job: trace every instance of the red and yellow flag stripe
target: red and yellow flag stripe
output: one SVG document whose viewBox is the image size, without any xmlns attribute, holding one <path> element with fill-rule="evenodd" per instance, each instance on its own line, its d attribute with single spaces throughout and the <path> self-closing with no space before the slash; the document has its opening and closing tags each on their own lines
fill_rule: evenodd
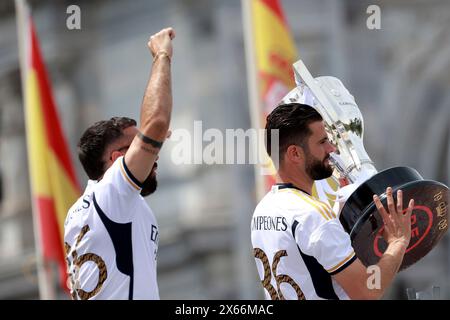
<svg viewBox="0 0 450 320">
<path fill-rule="evenodd" d="M 33 214 L 37 215 L 39 224 L 40 244 L 44 260 L 57 262 L 59 267 L 61 283 L 65 286 L 67 273 L 63 247 L 64 222 L 67 211 L 80 194 L 80 190 L 54 102 L 50 84 L 40 50 L 37 36 L 33 22 L 30 16 L 28 23 L 29 28 L 26 37 L 27 43 L 25 81 L 25 114 L 31 187 L 34 210 Z"/>
<path fill-rule="evenodd" d="M 255 47 L 259 80 L 260 86 L 259 90 L 264 102 L 268 102 L 269 96 L 277 88 L 276 94 L 280 101 L 290 89 L 295 88 L 295 83 L 292 69 L 292 65 L 296 60 L 298 56 L 297 50 L 285 18 L 280 4 L 278 0 L 256 0 L 252 2 L 254 31 Z M 269 105 L 265 113 L 270 113 L 270 108 L 274 109 L 274 105 Z"/>
<path fill-rule="evenodd" d="M 251 0 L 252 27 L 256 61 L 258 90 L 262 105 L 259 110 L 260 118 L 260 127 L 264 129 L 267 116 L 276 106 L 279 102 L 291 89 L 295 87 L 295 83 L 292 65 L 298 58 L 298 54 L 293 37 L 289 28 L 279 0 Z M 330 190 L 336 190 L 338 185 L 331 177 L 325 181 L 329 184 L 326 191 L 321 184 L 314 184 L 313 189 L 313 195 L 328 203 L 333 206 L 336 196 L 328 192 Z M 275 169 L 272 164 L 272 171 L 274 175 L 267 175 L 265 181 L 265 190 L 267 191 L 275 182 Z M 272 163 L 269 159 L 265 163 Z"/>
<path fill-rule="evenodd" d="M 278 0 L 251 0 L 251 16 L 255 57 L 257 73 L 257 79 L 258 93 L 262 104 L 259 108 L 260 122 L 260 127 L 264 128 L 267 115 L 271 112 L 276 105 L 291 89 L 295 87 L 295 83 L 292 69 L 292 65 L 296 60 L 298 54 L 280 4 Z M 264 188 L 267 191 L 275 182 L 275 169 L 269 158 L 264 162 L 270 165 L 273 175 L 265 175 Z"/>
</svg>

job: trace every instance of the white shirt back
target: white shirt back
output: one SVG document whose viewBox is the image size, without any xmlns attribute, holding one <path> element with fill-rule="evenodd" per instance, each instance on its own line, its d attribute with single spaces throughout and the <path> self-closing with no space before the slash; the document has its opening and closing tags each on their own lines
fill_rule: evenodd
<svg viewBox="0 0 450 320">
<path fill-rule="evenodd" d="M 104 176 L 99 182 L 89 181 L 85 192 L 69 210 L 65 223 L 65 234 L 64 238 L 71 285 L 71 295 L 75 299 L 159 299 L 156 270 L 156 261 L 158 245 L 158 227 L 154 214 L 140 194 L 141 186 L 127 168 L 123 157 L 119 157 L 106 172 Z"/>
<path fill-rule="evenodd" d="M 331 276 L 341 271 L 353 262 L 356 258 L 349 236 L 345 231 L 328 205 L 289 184 L 273 186 L 256 207 L 251 224 L 251 237 L 257 269 L 265 292 L 266 299 L 349 299 L 348 295 Z"/>
</svg>

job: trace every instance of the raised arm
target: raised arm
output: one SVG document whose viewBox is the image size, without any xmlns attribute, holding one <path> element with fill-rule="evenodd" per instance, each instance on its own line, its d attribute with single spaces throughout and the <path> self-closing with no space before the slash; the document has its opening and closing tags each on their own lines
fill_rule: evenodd
<svg viewBox="0 0 450 320">
<path fill-rule="evenodd" d="M 406 214 L 403 214 L 402 202 L 403 204 L 402 192 L 398 190 L 397 197 L 397 206 L 395 206 L 392 193 L 392 189 L 388 188 L 386 192 L 387 196 L 388 214 L 378 197 L 374 195 L 374 201 L 383 219 L 385 229 L 383 235 L 388 245 L 386 250 L 377 265 L 380 270 L 380 275 L 381 279 L 379 288 L 369 288 L 367 283 L 369 275 L 366 268 L 358 258 L 349 266 L 341 272 L 333 276 L 335 280 L 342 286 L 351 299 L 378 299 L 382 297 L 385 291 L 391 284 L 401 265 L 406 250 L 409 244 L 411 236 L 411 215 L 415 201 L 410 200 Z"/>
<path fill-rule="evenodd" d="M 148 46 L 153 57 L 153 63 L 150 78 L 145 91 L 141 107 L 140 122 L 139 131 L 130 146 L 125 156 L 125 161 L 128 168 L 136 179 L 142 182 L 148 177 L 164 141 L 167 136 L 170 122 L 172 107 L 171 77 L 172 41 L 176 35 L 172 28 L 166 28 L 150 37 Z"/>
</svg>

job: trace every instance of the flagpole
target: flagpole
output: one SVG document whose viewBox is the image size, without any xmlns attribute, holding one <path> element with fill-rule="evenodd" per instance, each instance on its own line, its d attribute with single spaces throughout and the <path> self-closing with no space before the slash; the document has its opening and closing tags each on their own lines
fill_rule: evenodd
<svg viewBox="0 0 450 320">
<path fill-rule="evenodd" d="M 39 295 L 41 300 L 52 300 L 56 298 L 55 287 L 50 266 L 46 266 L 42 251 L 41 245 L 40 218 L 39 213 L 36 207 L 35 200 L 33 194 L 32 182 L 30 177 L 30 187 L 32 202 L 31 200 L 35 245 L 35 250 L 37 273 L 38 281 Z M 24 113 L 25 114 L 27 106 L 29 105 L 26 91 L 27 71 L 30 62 L 29 60 L 30 40 L 29 9 L 24 0 L 15 0 L 16 17 L 18 38 L 19 59 L 20 67 Z M 29 171 L 31 169 L 29 163 Z M 25 116 L 25 122 L 27 117 Z"/>
<path fill-rule="evenodd" d="M 252 13 L 252 0 L 241 0 L 242 10 L 242 16 L 244 36 L 244 41 L 246 61 L 248 93 L 250 109 L 251 126 L 256 129 L 261 129 L 261 99 L 259 93 L 257 80 L 258 76 L 256 64 L 256 53 L 254 43 L 252 28 L 253 28 Z M 255 187 L 256 199 L 257 201 L 261 200 L 265 193 L 265 182 L 264 177 L 261 173 L 261 164 L 259 163 L 254 165 Z M 258 153 L 261 148 L 265 148 L 259 138 L 258 141 Z"/>
</svg>

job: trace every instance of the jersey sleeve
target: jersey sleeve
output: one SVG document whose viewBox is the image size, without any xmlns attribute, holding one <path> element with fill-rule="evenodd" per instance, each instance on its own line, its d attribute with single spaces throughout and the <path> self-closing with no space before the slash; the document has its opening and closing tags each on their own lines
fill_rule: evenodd
<svg viewBox="0 0 450 320">
<path fill-rule="evenodd" d="M 125 162 L 124 157 L 119 157 L 114 163 L 105 173 L 104 177 L 98 184 L 94 191 L 94 196 L 97 208 L 97 210 L 101 210 L 107 217 L 116 222 L 129 222 L 134 212 L 134 208 L 137 202 L 141 200 L 140 192 L 142 188 L 142 184 L 134 177 L 127 167 Z"/>
<path fill-rule="evenodd" d="M 350 236 L 345 231 L 340 223 L 336 218 L 326 220 L 320 217 L 311 217 L 300 223 L 296 230 L 296 240 L 299 247 L 302 252 L 316 259 L 330 275 L 339 273 L 352 263 L 356 258 L 354 250 L 351 245 Z"/>
</svg>

